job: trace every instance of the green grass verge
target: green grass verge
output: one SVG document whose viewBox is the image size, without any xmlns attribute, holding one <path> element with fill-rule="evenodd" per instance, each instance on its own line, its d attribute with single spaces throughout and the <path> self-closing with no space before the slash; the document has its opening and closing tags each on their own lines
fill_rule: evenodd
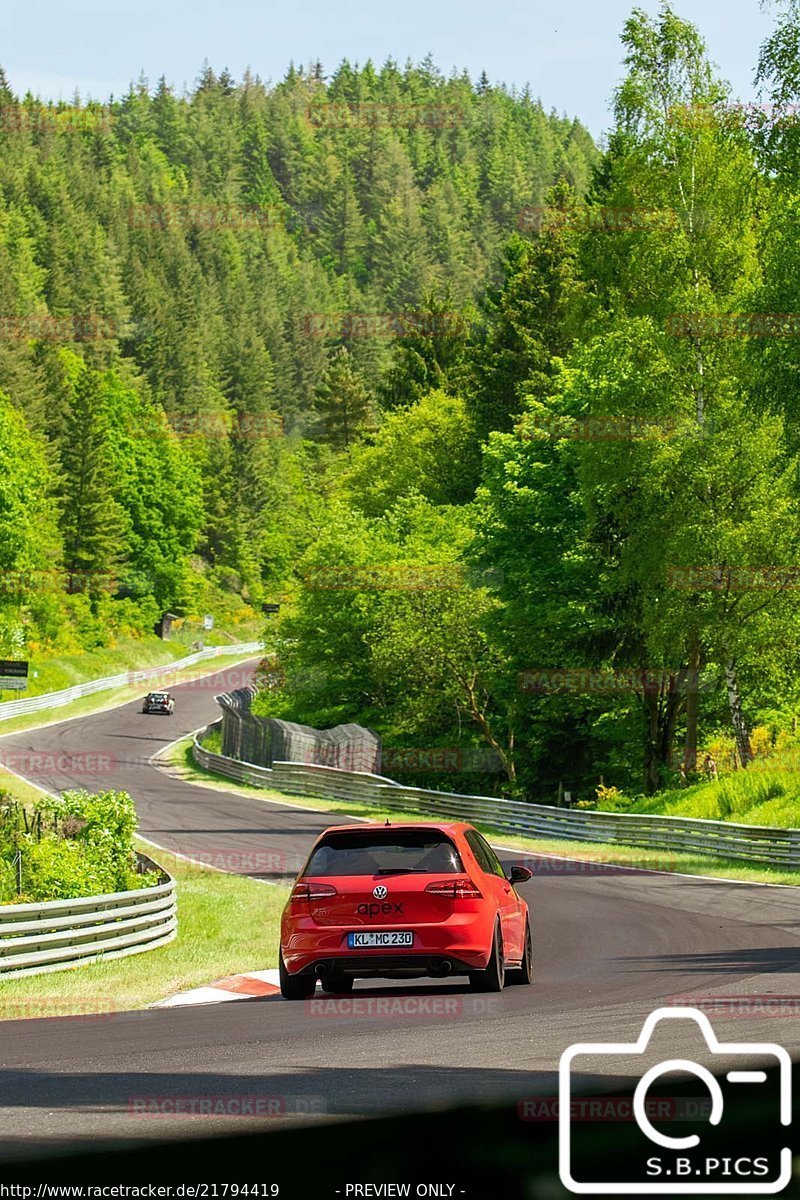
<svg viewBox="0 0 800 1200">
<path fill-rule="evenodd" d="M 800 872 L 745 864 L 688 853 L 676 853 L 608 843 L 593 843 L 556 839 L 519 837 L 507 834 L 486 823 L 473 823 L 497 844 L 520 850 L 585 860 L 718 878 L 743 882 L 800 885 Z M 273 800 L 335 814 L 354 816 L 376 821 L 433 819 L 430 815 L 412 811 L 400 812 L 376 806 L 311 797 L 294 797 L 269 789 L 234 782 L 197 766 L 191 756 L 191 737 L 176 744 L 165 758 L 171 769 L 186 781 L 263 800 Z"/>
<path fill-rule="evenodd" d="M 0 981 L 0 1019 L 122 1011 L 140 1008 L 188 988 L 205 985 L 227 975 L 276 966 L 280 916 L 289 889 L 199 867 L 143 843 L 142 848 L 178 880 L 178 934 L 174 941 L 166 946 L 134 956 L 79 967 L 56 973 Z"/>
</svg>

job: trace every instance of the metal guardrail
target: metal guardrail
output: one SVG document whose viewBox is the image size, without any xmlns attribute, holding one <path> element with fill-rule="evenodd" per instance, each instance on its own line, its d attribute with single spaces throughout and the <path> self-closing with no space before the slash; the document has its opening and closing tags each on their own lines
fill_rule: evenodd
<svg viewBox="0 0 800 1200">
<path fill-rule="evenodd" d="M 192 756 L 197 765 L 204 769 L 215 771 L 237 782 L 266 787 L 278 787 L 273 781 L 274 773 L 272 769 L 227 757 L 208 750 L 202 745 L 201 740 L 208 732 L 220 728 L 222 720 L 217 720 L 194 735 L 192 750 Z"/>
<path fill-rule="evenodd" d="M 158 870 L 166 881 L 158 885 L 125 892 L 57 901 L 0 906 L 0 980 L 57 971 L 96 961 L 122 957 L 146 951 L 166 944 L 177 935 L 176 885 L 173 878 L 146 856 L 139 854 L 140 868 Z"/>
<path fill-rule="evenodd" d="M 225 646 L 211 647 L 166 664 L 123 672 L 117 675 L 91 681 L 58 691 L 30 698 L 0 703 L 0 722 L 21 715 L 25 715 L 54 707 L 60 707 L 73 701 L 102 691 L 125 686 L 132 683 L 144 683 L 174 671 L 178 671 L 214 657 L 258 653 L 262 647 L 259 641 Z"/>
<path fill-rule="evenodd" d="M 216 722 L 194 738 L 193 756 L 197 764 L 227 777 L 290 794 L 374 804 L 393 811 L 412 811 L 447 819 L 462 820 L 489 827 L 501 833 L 574 841 L 617 844 L 678 852 L 700 853 L 716 858 L 758 863 L 800 870 L 800 830 L 685 817 L 570 810 L 557 807 L 482 796 L 465 795 L 403 786 L 383 777 L 306 764 L 277 762 L 272 770 L 231 759 L 204 749 L 197 739 L 220 724 Z"/>
</svg>

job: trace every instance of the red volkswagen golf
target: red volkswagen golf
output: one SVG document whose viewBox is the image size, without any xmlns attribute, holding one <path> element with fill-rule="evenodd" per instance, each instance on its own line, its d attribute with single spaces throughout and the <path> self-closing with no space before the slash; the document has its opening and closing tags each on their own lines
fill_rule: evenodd
<svg viewBox="0 0 800 1200">
<path fill-rule="evenodd" d="M 514 865 L 507 875 L 485 838 L 472 825 L 461 823 L 371 824 L 331 827 L 319 837 L 296 881 L 282 917 L 279 965 L 281 992 L 288 1000 L 310 998 L 319 979 L 325 992 L 349 992 L 356 978 L 466 975 L 477 990 L 500 991 L 506 982 L 531 983 L 532 974 L 532 942 L 528 906 L 513 886 L 531 878 L 531 870 Z"/>
</svg>

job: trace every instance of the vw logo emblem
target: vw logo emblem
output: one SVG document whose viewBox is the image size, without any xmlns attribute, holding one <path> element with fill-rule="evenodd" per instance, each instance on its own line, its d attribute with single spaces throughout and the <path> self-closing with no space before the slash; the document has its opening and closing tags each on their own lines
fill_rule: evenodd
<svg viewBox="0 0 800 1200">
<path fill-rule="evenodd" d="M 384 885 L 377 885 L 373 890 L 373 896 L 377 899 L 382 900 L 386 898 L 388 894 L 388 888 Z"/>
</svg>

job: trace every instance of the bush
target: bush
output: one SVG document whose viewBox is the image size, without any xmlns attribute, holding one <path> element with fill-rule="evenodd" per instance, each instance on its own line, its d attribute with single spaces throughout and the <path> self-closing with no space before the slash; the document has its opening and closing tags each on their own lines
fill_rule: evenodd
<svg viewBox="0 0 800 1200">
<path fill-rule="evenodd" d="M 65 899 L 109 893 L 117 890 L 114 873 L 98 854 L 93 852 L 79 842 L 49 834 L 40 841 L 25 846 L 22 850 L 22 888 L 25 895 L 37 901 Z"/>
<path fill-rule="evenodd" d="M 110 791 L 94 794 L 78 788 L 58 797 L 48 797 L 37 803 L 31 815 L 18 805 L 6 808 L 0 821 L 0 895 L 5 903 L 18 901 L 15 863 L 17 851 L 21 853 L 22 891 L 26 900 L 39 901 L 74 898 L 128 890 L 153 885 L 158 879 L 153 873 L 143 876 L 136 873 L 137 860 L 133 840 L 137 819 L 133 802 L 126 792 Z"/>
</svg>

